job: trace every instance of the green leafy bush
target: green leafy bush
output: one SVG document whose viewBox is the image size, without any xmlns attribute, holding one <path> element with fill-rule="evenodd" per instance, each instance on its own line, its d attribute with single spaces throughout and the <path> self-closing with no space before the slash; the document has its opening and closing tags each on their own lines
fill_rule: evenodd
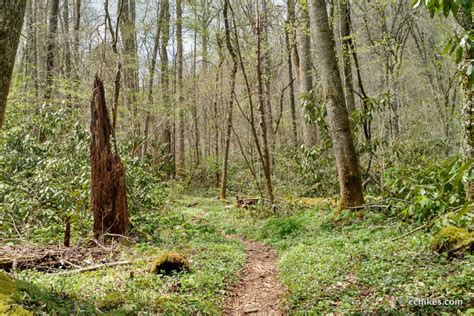
<svg viewBox="0 0 474 316">
<path fill-rule="evenodd" d="M 468 177 L 473 178 L 474 172 L 472 168 L 473 161 L 464 162 L 459 156 L 454 156 L 439 163 L 435 162 L 426 163 L 424 166 L 410 167 L 393 167 L 387 170 L 384 175 L 384 180 L 385 186 L 391 198 L 392 210 L 406 218 L 410 218 L 418 222 L 431 218 L 438 215 L 462 209 L 466 202 L 465 198 L 464 183 Z"/>
<path fill-rule="evenodd" d="M 65 221 L 69 218 L 73 226 L 73 236 L 84 236 L 91 232 L 92 222 L 92 215 L 90 211 L 90 173 L 89 150 L 90 137 L 87 129 L 80 118 L 78 109 L 67 107 L 56 110 L 50 109 L 42 114 L 35 115 L 32 120 L 21 122 L 19 118 L 14 118 L 16 124 L 2 131 L 3 137 L 0 146 L 0 216 L 0 237 L 16 237 L 20 236 L 38 240 L 62 240 Z M 123 146 L 118 147 L 125 166 L 129 209 L 132 222 L 138 223 L 147 219 L 142 214 L 151 213 L 157 218 L 157 213 L 150 211 L 162 206 L 167 195 L 167 191 L 164 185 L 161 170 L 146 159 L 141 160 L 130 156 Z M 44 141 L 39 140 L 40 129 L 44 136 Z M 148 228 L 152 231 L 156 226 Z"/>
</svg>

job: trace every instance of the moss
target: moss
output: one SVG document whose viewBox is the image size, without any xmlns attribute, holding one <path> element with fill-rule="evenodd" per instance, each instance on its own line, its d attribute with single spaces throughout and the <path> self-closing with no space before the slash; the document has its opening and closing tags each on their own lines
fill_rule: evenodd
<svg viewBox="0 0 474 316">
<path fill-rule="evenodd" d="M 189 271 L 190 265 L 188 260 L 182 255 L 178 253 L 168 252 L 161 255 L 154 261 L 150 270 L 151 273 L 160 274 L 169 274 L 174 271 L 177 272 L 185 271 Z"/>
<path fill-rule="evenodd" d="M 443 228 L 436 234 L 434 236 L 432 240 L 431 245 L 432 250 L 438 253 L 447 253 L 451 257 L 457 257 L 461 256 L 466 252 L 474 250 L 474 232 L 470 232 L 464 228 L 460 228 L 453 226 L 448 226 Z"/>
<path fill-rule="evenodd" d="M 18 284 L 13 280 L 9 278 L 6 274 L 0 272 L 0 315 L 32 315 L 31 313 L 25 310 L 21 307 L 14 304 L 13 296 L 19 294 Z"/>
</svg>

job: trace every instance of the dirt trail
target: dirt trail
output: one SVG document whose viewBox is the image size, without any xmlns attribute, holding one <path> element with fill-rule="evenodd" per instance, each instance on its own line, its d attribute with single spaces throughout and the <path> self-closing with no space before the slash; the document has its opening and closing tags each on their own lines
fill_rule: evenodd
<svg viewBox="0 0 474 316">
<path fill-rule="evenodd" d="M 277 260 L 277 256 L 274 250 L 270 247 L 258 242 L 246 240 L 239 236 L 232 235 L 230 238 L 240 241 L 246 247 L 247 261 L 244 270 L 239 274 L 240 282 L 234 288 L 230 289 L 230 293 L 225 302 L 225 315 L 285 315 L 280 299 L 283 293 L 283 288 L 278 279 Z"/>
</svg>

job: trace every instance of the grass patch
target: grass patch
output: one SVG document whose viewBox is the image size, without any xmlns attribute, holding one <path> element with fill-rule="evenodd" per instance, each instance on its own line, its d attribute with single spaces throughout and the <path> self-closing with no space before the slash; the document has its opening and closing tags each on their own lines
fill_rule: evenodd
<svg viewBox="0 0 474 316">
<path fill-rule="evenodd" d="M 105 313 L 116 315 L 133 315 L 141 312 L 167 314 L 221 314 L 224 289 L 231 283 L 236 281 L 236 272 L 243 267 L 245 259 L 244 248 L 238 242 L 227 239 L 211 226 L 197 221 L 193 218 L 203 212 L 197 208 L 186 208 L 186 201 L 180 201 L 168 212 L 160 216 L 167 217 L 159 222 L 163 224 L 155 230 L 154 236 L 137 244 L 123 245 L 121 260 L 138 260 L 134 265 L 116 267 L 89 272 L 64 276 L 31 271 L 23 271 L 20 278 L 35 288 L 23 288 L 23 296 L 18 300 L 24 305 L 37 312 L 45 312 L 49 314 L 61 314 L 65 311 L 83 315 Z M 152 262 L 162 254 L 170 251 L 182 253 L 190 262 L 189 272 L 173 273 L 169 275 L 149 273 Z M 62 303 L 57 304 L 56 297 L 62 297 Z"/>
<path fill-rule="evenodd" d="M 429 314 L 445 312 L 454 313 L 468 310 L 474 302 L 474 256 L 468 256 L 462 260 L 453 260 L 432 253 L 430 247 L 431 233 L 421 231 L 396 241 L 391 240 L 414 227 L 407 224 L 391 219 L 380 213 L 366 211 L 334 217 L 333 210 L 326 206 L 301 208 L 288 216 L 274 216 L 264 219 L 253 216 L 252 211 L 229 208 L 222 208 L 213 212 L 208 219 L 224 231 L 230 230 L 272 245 L 278 250 L 280 278 L 287 289 L 286 306 L 290 313 L 314 313 L 318 314 L 337 313 L 345 314 L 384 313 L 402 314 L 409 313 Z M 463 300 L 463 306 L 429 306 L 413 306 L 408 303 L 413 298 Z"/>
</svg>

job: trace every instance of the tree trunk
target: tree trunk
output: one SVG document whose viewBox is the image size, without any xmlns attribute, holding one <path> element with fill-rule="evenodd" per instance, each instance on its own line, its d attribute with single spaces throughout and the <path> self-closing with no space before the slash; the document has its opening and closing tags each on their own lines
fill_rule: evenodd
<svg viewBox="0 0 474 316">
<path fill-rule="evenodd" d="M 461 115 L 462 137 L 462 141 L 461 150 L 464 161 L 468 162 L 472 162 L 474 158 L 474 88 L 469 86 L 468 77 L 465 75 L 461 82 L 462 98 Z M 461 9 L 460 10 L 456 17 L 456 19 L 466 33 L 471 32 L 474 26 L 472 14 Z M 465 184 L 466 198 L 467 201 L 474 201 L 474 182 L 472 178 L 473 169 L 469 171 L 471 172 Z M 471 46 L 469 50 L 465 47 L 462 59 L 462 63 L 466 68 L 471 62 L 471 66 L 474 59 L 474 50 Z M 470 76 L 474 76 L 472 72 Z"/>
<path fill-rule="evenodd" d="M 335 43 L 332 31 L 329 26 L 325 0 L 310 0 L 313 46 L 319 57 L 320 63 L 318 64 L 322 80 L 323 92 L 327 107 L 329 128 L 333 142 L 333 148 L 337 164 L 340 190 L 340 195 L 339 208 L 342 210 L 348 207 L 364 205 L 364 200 L 357 154 L 355 150 L 350 127 L 348 113 L 344 100 L 344 95 L 342 84 L 335 54 Z"/>
<path fill-rule="evenodd" d="M 110 140 L 113 129 L 111 125 L 105 100 L 105 93 L 103 84 L 100 78 L 96 76 L 93 93 L 91 101 L 91 124 L 90 128 L 91 132 L 90 157 L 92 177 L 91 202 L 94 220 L 94 224 L 93 229 L 95 238 L 101 238 L 105 233 L 118 234 L 124 234 L 128 226 L 128 213 L 125 180 L 125 173 L 123 165 L 117 152 L 113 155 Z"/>
<path fill-rule="evenodd" d="M 313 87 L 312 72 L 311 49 L 310 28 L 309 13 L 306 7 L 303 6 L 300 8 L 301 12 L 301 16 L 302 26 L 299 30 L 298 38 L 300 55 L 299 53 L 300 61 L 300 82 L 299 90 L 300 96 L 311 99 L 311 95 Z M 304 142 L 307 147 L 311 147 L 317 144 L 318 137 L 318 133 L 316 124 L 306 119 L 304 121 Z"/>
<path fill-rule="evenodd" d="M 157 22 L 155 35 L 151 58 L 149 71 L 148 86 L 148 106 L 149 108 L 146 112 L 145 124 L 144 135 L 144 142 L 142 145 L 142 152 L 141 154 L 142 158 L 146 155 L 148 147 L 148 140 L 149 125 L 152 120 L 150 110 L 154 103 L 153 90 L 155 74 L 158 51 L 160 47 L 161 23 Z M 157 10 L 157 14 L 158 22 L 162 20 L 164 15 L 163 6 L 159 6 Z"/>
<path fill-rule="evenodd" d="M 262 29 L 261 36 L 262 69 L 263 91 L 264 94 L 266 118 L 267 136 L 269 145 L 269 153 L 268 151 L 270 166 L 270 170 L 272 170 L 271 166 L 274 160 L 273 155 L 275 151 L 275 138 L 273 126 L 273 115 L 271 97 L 271 79 L 272 75 L 271 70 L 271 61 L 269 40 L 268 36 L 269 32 L 269 23 L 268 19 L 269 11 L 268 4 L 272 2 L 268 0 L 261 0 L 262 7 L 261 20 Z M 258 7 L 258 0 L 257 5 Z"/>
<path fill-rule="evenodd" d="M 232 130 L 233 110 L 234 97 L 236 80 L 236 76 L 238 68 L 238 61 L 237 56 L 234 49 L 232 45 L 230 26 L 228 14 L 229 6 L 229 0 L 224 0 L 224 4 L 223 13 L 225 28 L 225 40 L 227 48 L 231 56 L 233 64 L 230 75 L 229 105 L 227 112 L 226 125 L 224 150 L 222 170 L 222 175 L 220 196 L 221 200 L 226 198 L 227 188 L 228 164 L 230 146 L 231 134 Z"/>
<path fill-rule="evenodd" d="M 177 47 L 176 64 L 176 68 L 178 103 L 178 137 L 177 170 L 177 175 L 181 177 L 185 176 L 185 125 L 184 107 L 183 84 L 183 50 L 182 19 L 182 0 L 176 0 L 176 35 Z"/>
<path fill-rule="evenodd" d="M 27 63 L 28 70 L 27 72 L 28 78 L 31 82 L 33 84 L 28 86 L 34 91 L 35 100 L 34 101 L 35 105 L 38 102 L 39 94 L 38 62 L 37 37 L 37 5 L 33 0 L 29 0 L 28 2 L 26 26 L 27 36 L 27 40 L 28 56 Z"/>
<path fill-rule="evenodd" d="M 64 55 L 65 71 L 66 75 L 66 79 L 70 79 L 71 77 L 71 73 L 72 69 L 71 64 L 71 51 L 70 47 L 69 26 L 69 0 L 64 0 L 63 5 L 63 19 L 64 27 L 63 31 L 64 35 L 64 51 L 65 49 Z"/>
<path fill-rule="evenodd" d="M 222 66 L 224 62 L 223 46 L 222 39 L 219 34 L 216 34 L 216 40 L 218 48 L 219 62 L 216 73 L 215 82 L 215 95 L 213 105 L 213 112 L 214 134 L 214 152 L 215 162 L 219 161 L 219 113 L 218 106 L 219 102 L 222 98 L 222 93 L 221 89 L 222 83 Z M 216 167 L 214 177 L 214 187 L 217 188 L 219 187 L 220 175 L 219 169 Z"/>
<path fill-rule="evenodd" d="M 342 39 L 341 52 L 342 50 L 343 79 L 346 105 L 346 106 L 350 116 L 356 109 L 354 92 L 353 91 L 353 79 L 351 65 L 351 52 L 350 54 L 351 47 L 350 43 L 351 39 L 351 26 L 350 5 L 349 0 L 339 0 L 340 10 L 340 31 Z"/>
<path fill-rule="evenodd" d="M 290 108 L 291 114 L 292 136 L 292 141 L 294 148 L 298 147 L 296 111 L 295 97 L 293 79 L 292 47 L 294 46 L 293 30 L 294 26 L 295 19 L 294 6 L 293 0 L 287 0 L 287 12 L 288 16 L 285 27 L 285 39 L 287 59 L 288 69 L 289 90 Z"/>
<path fill-rule="evenodd" d="M 135 9 L 135 0 L 119 0 L 117 6 L 118 15 L 120 15 L 120 19 L 119 23 L 122 40 L 124 54 L 123 55 L 124 80 L 126 89 L 124 90 L 128 105 L 132 112 L 132 153 L 134 153 L 138 145 L 138 138 L 140 135 L 140 123 L 138 117 L 138 109 L 136 95 L 138 92 L 138 63 L 136 43 L 136 35 L 135 18 L 136 14 Z"/>
<path fill-rule="evenodd" d="M 55 65 L 56 43 L 56 38 L 58 22 L 59 6 L 59 0 L 52 0 L 51 5 L 51 10 L 49 20 L 49 27 L 47 45 L 46 70 L 46 86 L 45 93 L 44 97 L 46 102 L 50 101 L 52 95 L 53 77 L 54 77 L 53 73 Z"/>
<path fill-rule="evenodd" d="M 164 15 L 161 21 L 162 24 L 161 29 L 161 46 L 160 50 L 161 62 L 161 74 L 162 96 L 162 100 L 165 111 L 164 125 L 161 137 L 161 141 L 163 148 L 163 157 L 165 160 L 165 170 L 169 178 L 174 174 L 172 151 L 172 123 L 170 103 L 170 90 L 169 92 L 170 76 L 168 62 L 168 53 L 167 48 L 170 35 L 170 25 L 169 0 L 163 0 L 161 4 L 163 8 Z"/>
<path fill-rule="evenodd" d="M 265 92 L 263 74 L 263 66 L 264 58 L 262 52 L 262 27 L 259 10 L 257 8 L 257 47 L 256 56 L 257 62 L 256 66 L 257 76 L 257 92 L 259 104 L 258 108 L 260 119 L 260 129 L 262 141 L 262 148 L 261 161 L 264 173 L 267 192 L 270 203 L 272 206 L 274 202 L 273 188 L 271 177 L 272 176 L 268 140 L 267 126 L 266 105 L 266 99 L 268 96 Z"/>
<path fill-rule="evenodd" d="M 80 56 L 80 42 L 79 38 L 81 14 L 81 0 L 76 0 L 75 2 L 74 19 L 74 52 L 74 60 L 76 71 L 75 73 L 77 81 L 79 78 L 79 70 L 78 72 L 80 61 L 81 61 Z"/>
<path fill-rule="evenodd" d="M 195 159 L 195 167 L 199 166 L 201 157 L 200 150 L 200 138 L 199 119 L 197 113 L 197 106 L 196 101 L 197 97 L 195 88 L 192 92 L 192 109 L 191 109 L 193 121 L 194 133 L 194 137 Z M 197 64 L 197 30 L 195 28 L 193 38 L 193 58 L 192 69 L 193 85 L 197 84 L 196 68 Z"/>
<path fill-rule="evenodd" d="M 3 126 L 7 98 L 9 91 L 12 74 L 15 62 L 15 58 L 19 42 L 27 1 L 25 0 L 19 0 L 17 1 L 4 1 L 0 8 L 0 25 L 2 26 L 0 29 L 0 130 Z"/>
</svg>

